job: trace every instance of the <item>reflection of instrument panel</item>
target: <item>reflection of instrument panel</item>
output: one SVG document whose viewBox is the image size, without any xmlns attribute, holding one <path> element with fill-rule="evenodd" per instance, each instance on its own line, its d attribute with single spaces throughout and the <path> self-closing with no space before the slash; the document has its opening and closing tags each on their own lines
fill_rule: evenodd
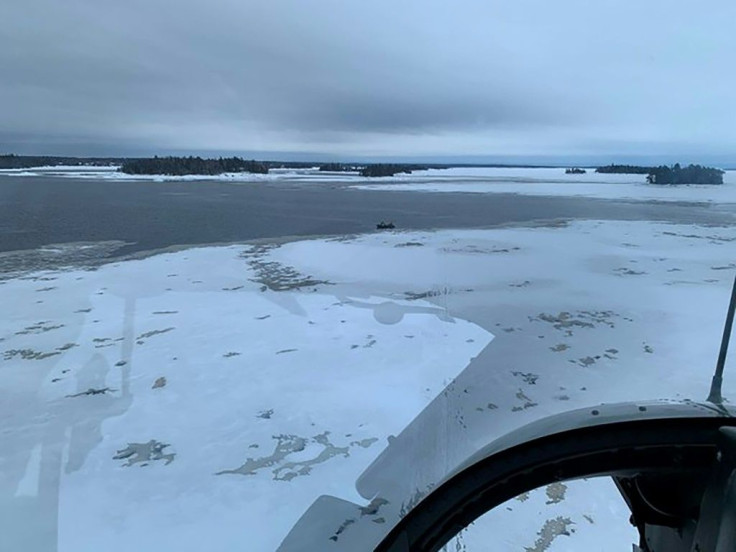
<svg viewBox="0 0 736 552">
<path fill-rule="evenodd" d="M 380 551 L 435 551 L 480 516 L 514 496 L 552 482 L 591 476 L 609 475 L 614 478 L 632 512 L 632 521 L 640 531 L 640 549 L 649 551 L 734 550 L 736 533 L 736 480 L 731 477 L 736 467 L 736 419 L 710 405 L 686 404 L 648 405 L 620 404 L 570 412 L 544 420 L 519 429 L 524 441 L 495 453 L 481 451 L 425 498 L 401 520 L 376 549 Z M 511 433 L 508 440 L 519 440 Z M 560 430 L 548 432 L 554 425 Z"/>
<path fill-rule="evenodd" d="M 434 552 L 484 514 L 516 496 L 550 483 L 594 476 L 612 476 L 631 513 L 631 522 L 639 531 L 639 552 L 723 552 L 736 550 L 736 417 L 722 404 L 721 391 L 722 376 L 736 307 L 736 285 L 734 281 L 720 352 L 707 403 L 676 401 L 606 404 L 547 417 L 510 432 L 486 445 L 433 485 L 397 510 L 395 525 L 389 526 L 385 518 L 393 505 L 382 496 L 398 482 L 389 474 L 382 478 L 380 463 L 369 468 L 373 481 L 360 492 L 365 497 L 374 497 L 367 507 L 326 496 L 320 497 L 297 523 L 278 550 L 285 552 L 321 549 L 392 552 Z"/>
<path fill-rule="evenodd" d="M 376 549 L 385 552 L 434 551 L 479 517 L 514 496 L 552 482 L 601 475 L 613 477 L 631 512 L 631 522 L 637 527 L 640 537 L 639 550 L 650 552 L 722 552 L 736 550 L 736 419 L 722 406 L 721 382 L 736 305 L 736 280 L 733 287 L 716 370 L 707 404 L 694 403 L 639 405 L 631 404 L 603 405 L 595 409 L 573 411 L 537 422 L 510 434 L 500 441 L 519 443 L 509 446 L 495 442 L 477 453 L 402 518 Z"/>
</svg>

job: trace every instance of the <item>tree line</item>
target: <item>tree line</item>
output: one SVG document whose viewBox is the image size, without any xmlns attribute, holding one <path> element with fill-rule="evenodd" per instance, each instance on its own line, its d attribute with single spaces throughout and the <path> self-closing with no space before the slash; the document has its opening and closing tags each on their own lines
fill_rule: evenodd
<svg viewBox="0 0 736 552">
<path fill-rule="evenodd" d="M 686 167 L 681 167 L 679 163 L 671 167 L 664 165 L 652 168 L 647 176 L 647 182 L 654 184 L 723 184 L 723 177 L 724 171 L 719 169 L 690 164 Z"/>
<path fill-rule="evenodd" d="M 652 169 L 652 167 L 631 165 L 611 164 L 610 165 L 599 167 L 595 170 L 596 173 L 613 174 L 648 174 Z"/>
<path fill-rule="evenodd" d="M 268 173 L 269 169 L 267 164 L 253 160 L 246 160 L 238 157 L 207 159 L 192 156 L 186 157 L 156 157 L 152 158 L 129 160 L 120 165 L 119 171 L 127 174 L 138 175 L 149 175 L 153 174 L 178 176 L 191 174 L 196 175 L 218 175 L 224 173 L 239 173 L 244 172 L 262 174 Z"/>
<path fill-rule="evenodd" d="M 248 160 L 238 157 L 203 158 L 198 156 L 169 156 L 146 158 L 84 157 L 50 156 L 24 156 L 12 154 L 2 154 L 0 158 L 0 169 L 20 169 L 44 166 L 118 166 L 120 172 L 135 175 L 169 175 L 180 176 L 189 174 L 206 175 L 216 175 L 228 172 L 244 172 L 264 174 L 271 168 L 310 168 L 315 166 L 315 162 L 293 161 L 262 161 Z M 430 167 L 407 164 L 384 164 L 324 163 L 318 166 L 321 172 L 351 172 L 358 171 L 361 175 L 370 177 L 393 176 L 400 173 L 410 173 L 414 170 L 424 170 Z M 432 165 L 437 168 L 446 168 L 450 165 Z"/>
<path fill-rule="evenodd" d="M 348 164 L 340 163 L 325 163 L 319 166 L 319 172 L 350 172 L 358 170 L 356 166 Z"/>
<path fill-rule="evenodd" d="M 629 174 L 647 174 L 647 183 L 656 184 L 723 184 L 723 171 L 719 169 L 693 164 L 683 167 L 678 163 L 671 166 L 663 165 L 655 167 L 628 165 L 610 165 L 597 168 L 595 172 L 602 173 Z"/>
<path fill-rule="evenodd" d="M 397 174 L 404 173 L 410 174 L 412 171 L 421 170 L 427 170 L 426 166 L 403 164 L 370 164 L 360 168 L 360 175 L 368 177 L 380 177 L 393 176 Z"/>
<path fill-rule="evenodd" d="M 331 163 L 325 163 L 319 166 L 319 171 L 324 172 L 353 172 L 357 171 L 361 176 L 370 177 L 379 177 L 394 176 L 401 173 L 410 173 L 415 170 L 425 170 L 429 167 L 410 164 L 392 164 L 378 163 L 363 165 L 359 165 L 333 162 Z"/>
<path fill-rule="evenodd" d="M 24 156 L 12 154 L 4 154 L 0 156 L 0 169 L 21 169 L 45 166 L 113 166 L 120 164 L 120 159 L 114 158 L 87 158 L 56 156 Z"/>
</svg>

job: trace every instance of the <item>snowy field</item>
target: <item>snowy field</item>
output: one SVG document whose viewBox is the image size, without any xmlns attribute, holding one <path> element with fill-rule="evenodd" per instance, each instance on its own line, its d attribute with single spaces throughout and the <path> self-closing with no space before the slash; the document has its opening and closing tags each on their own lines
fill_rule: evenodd
<svg viewBox="0 0 736 552">
<path fill-rule="evenodd" d="M 699 227 L 656 223 L 588 221 L 550 227 L 382 233 L 334 239 L 188 249 L 103 266 L 22 274 L 0 281 L 0 370 L 3 380 L 0 408 L 0 550 L 19 550 L 58 544 L 58 551 L 201 550 L 273 551 L 316 497 L 324 493 L 365 505 L 354 482 L 386 445 L 421 413 L 430 434 L 439 415 L 462 436 L 446 464 L 509 430 L 550 414 L 603 402 L 677 397 L 701 400 L 706 396 L 734 272 L 735 227 Z M 628 550 L 636 538 L 624 506 L 610 482 L 603 480 L 549 486 L 514 500 L 463 532 L 451 550 L 486 550 L 490 534 L 498 550 Z M 736 364 L 726 367 L 725 396 L 736 396 Z"/>
</svg>

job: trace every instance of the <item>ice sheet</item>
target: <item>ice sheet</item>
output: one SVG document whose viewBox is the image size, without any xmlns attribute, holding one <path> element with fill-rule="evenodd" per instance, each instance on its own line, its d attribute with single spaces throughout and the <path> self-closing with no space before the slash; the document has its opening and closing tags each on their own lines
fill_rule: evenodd
<svg viewBox="0 0 736 552">
<path fill-rule="evenodd" d="M 398 434 L 454 380 L 453 392 L 463 393 L 464 424 L 491 418 L 497 431 L 504 431 L 553 413 L 603 401 L 671 397 L 705 398 L 716 356 L 734 265 L 735 228 L 686 226 L 655 223 L 588 221 L 553 227 L 372 234 L 353 238 L 293 242 L 279 246 L 234 246 L 191 249 L 107 265 L 95 271 L 36 272 L 0 283 L 4 315 L 0 321 L 0 372 L 3 376 L 0 506 L 0 548 L 57 541 L 59 551 L 154 549 L 199 550 L 273 550 L 316 496 L 328 494 L 361 503 L 354 481 L 393 436 Z M 550 550 L 584 537 L 609 520 L 619 530 L 603 533 L 612 550 L 635 537 L 620 528 L 626 515 L 610 486 L 542 506 L 543 499 L 513 502 L 514 523 L 503 515 L 485 528 L 482 522 L 462 536 L 466 544 L 492 538 L 532 547 L 546 523 L 559 517 L 570 518 L 580 530 L 557 536 Z M 733 359 L 727 364 L 724 395 L 734 397 Z M 467 440 L 472 447 L 493 436 L 469 432 Z"/>
</svg>

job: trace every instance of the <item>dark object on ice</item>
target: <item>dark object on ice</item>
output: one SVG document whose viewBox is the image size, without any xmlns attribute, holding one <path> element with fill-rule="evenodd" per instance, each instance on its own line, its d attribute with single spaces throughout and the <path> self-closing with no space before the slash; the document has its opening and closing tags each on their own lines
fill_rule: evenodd
<svg viewBox="0 0 736 552">
<path fill-rule="evenodd" d="M 381 221 L 376 226 L 377 230 L 389 229 L 393 229 L 396 227 L 395 226 L 393 222 L 389 222 Z"/>
<path fill-rule="evenodd" d="M 586 174 L 586 170 L 576 167 L 572 167 L 574 168 L 568 168 L 565 170 L 565 174 Z"/>
<path fill-rule="evenodd" d="M 165 386 L 167 382 L 166 378 L 162 376 L 162 377 L 157 378 L 152 386 L 152 389 L 161 388 Z"/>
</svg>

